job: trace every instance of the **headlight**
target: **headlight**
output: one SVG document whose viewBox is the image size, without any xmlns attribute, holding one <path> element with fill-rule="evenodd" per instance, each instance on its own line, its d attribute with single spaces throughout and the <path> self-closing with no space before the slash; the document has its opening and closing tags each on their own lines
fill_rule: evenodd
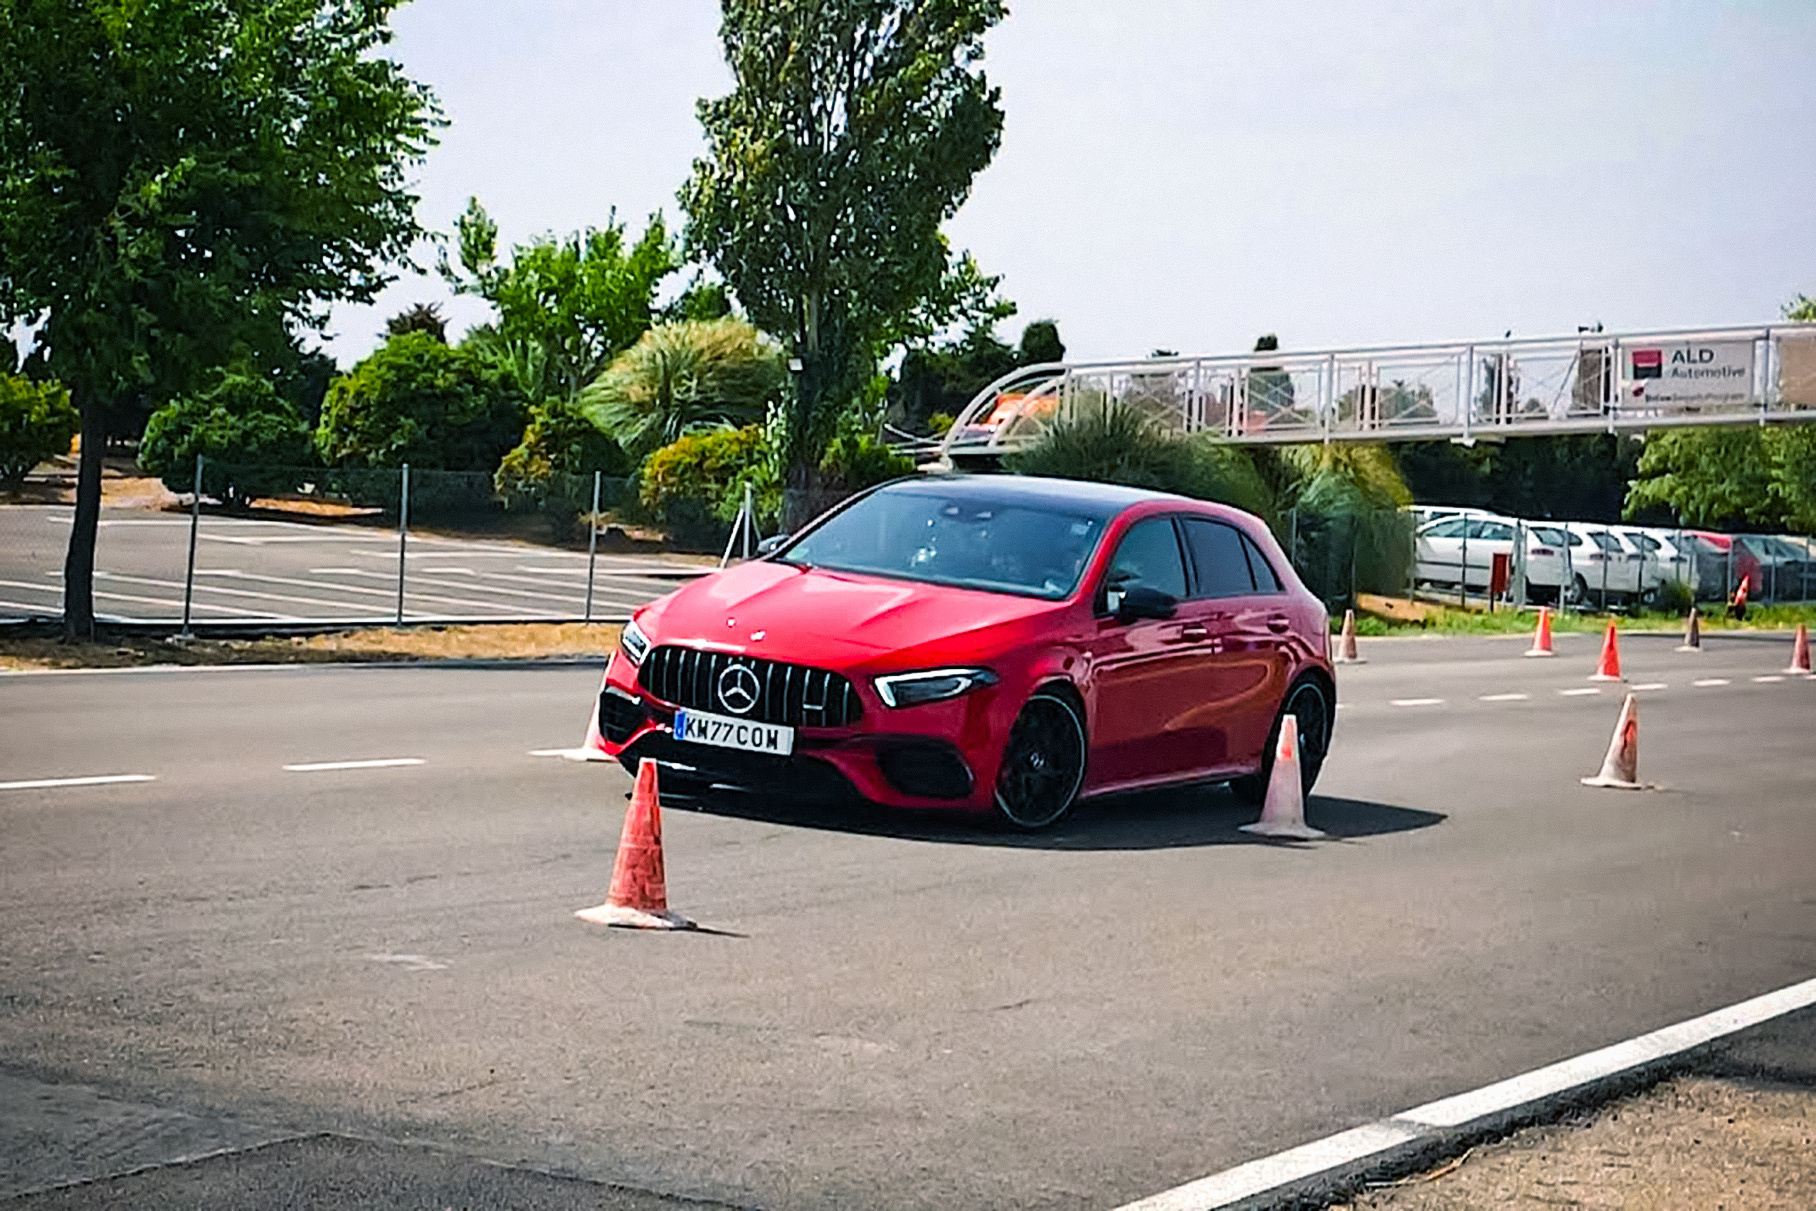
<svg viewBox="0 0 1816 1211">
<path fill-rule="evenodd" d="M 980 668 L 949 668 L 890 675 L 873 679 L 879 698 L 891 708 L 906 707 L 956 697 L 977 688 L 996 684 L 999 679 L 991 670 Z"/>
<path fill-rule="evenodd" d="M 633 620 L 625 624 L 620 636 L 620 649 L 632 666 L 638 666 L 650 648 L 650 640 Z"/>
</svg>

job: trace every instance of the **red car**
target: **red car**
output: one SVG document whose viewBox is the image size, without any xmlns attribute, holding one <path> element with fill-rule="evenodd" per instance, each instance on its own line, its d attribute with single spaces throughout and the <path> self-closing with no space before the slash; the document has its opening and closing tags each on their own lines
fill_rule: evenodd
<svg viewBox="0 0 1816 1211">
<path fill-rule="evenodd" d="M 1326 609 L 1301 583 L 1263 522 L 1239 510 L 1162 493 L 1086 482 L 1003 475 L 958 475 L 903 478 L 854 497 L 762 556 L 691 584 L 638 610 L 609 664 L 598 713 L 607 753 L 633 769 L 645 758 L 659 761 L 665 799 L 738 789 L 797 799 L 861 798 L 894 806 L 994 811 L 1016 828 L 1038 829 L 1059 820 L 1079 798 L 1178 782 L 1225 781 L 1252 800 L 1263 793 L 1281 715 L 1297 715 L 1306 790 L 1316 778 L 1330 740 L 1335 704 Z"/>
</svg>

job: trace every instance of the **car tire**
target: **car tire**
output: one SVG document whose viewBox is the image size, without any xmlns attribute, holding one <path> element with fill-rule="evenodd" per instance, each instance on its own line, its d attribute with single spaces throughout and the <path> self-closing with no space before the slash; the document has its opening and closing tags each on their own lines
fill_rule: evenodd
<svg viewBox="0 0 1816 1211">
<path fill-rule="evenodd" d="M 1229 784 L 1232 791 L 1243 801 L 1252 804 L 1263 803 L 1272 773 L 1274 757 L 1284 716 L 1291 714 L 1298 718 L 1300 735 L 1300 766 L 1302 794 L 1309 797 L 1329 748 L 1335 714 L 1329 691 L 1317 678 L 1308 676 L 1300 679 L 1290 688 L 1272 725 L 1263 752 L 1263 764 L 1257 773 L 1232 779 Z"/>
<path fill-rule="evenodd" d="M 1087 734 L 1079 707 L 1062 694 L 1044 690 L 1031 696 L 1012 725 L 997 776 L 994 801 L 999 817 L 1013 829 L 1032 832 L 1052 826 L 1071 810 L 1083 785 L 1088 751 Z"/>
</svg>

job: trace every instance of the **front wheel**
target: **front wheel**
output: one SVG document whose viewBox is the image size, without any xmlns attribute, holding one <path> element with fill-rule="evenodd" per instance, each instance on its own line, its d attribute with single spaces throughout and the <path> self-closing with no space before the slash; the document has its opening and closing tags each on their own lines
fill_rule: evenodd
<svg viewBox="0 0 1816 1211">
<path fill-rule="evenodd" d="M 1045 828 L 1061 819 L 1072 807 L 1083 784 L 1088 746 L 1084 724 L 1077 708 L 1062 695 L 1042 690 L 1030 697 L 1010 729 L 996 783 L 995 802 L 999 814 L 1013 827 L 1029 831 Z"/>
<path fill-rule="evenodd" d="M 1230 787 L 1237 796 L 1247 802 L 1257 804 L 1264 800 L 1273 769 L 1274 757 L 1284 717 L 1290 714 L 1297 719 L 1300 742 L 1300 769 L 1302 794 L 1309 797 L 1329 748 L 1334 710 L 1325 687 L 1315 679 L 1309 677 L 1296 683 L 1289 692 L 1270 730 L 1263 754 L 1263 763 L 1258 773 L 1231 780 Z"/>
</svg>

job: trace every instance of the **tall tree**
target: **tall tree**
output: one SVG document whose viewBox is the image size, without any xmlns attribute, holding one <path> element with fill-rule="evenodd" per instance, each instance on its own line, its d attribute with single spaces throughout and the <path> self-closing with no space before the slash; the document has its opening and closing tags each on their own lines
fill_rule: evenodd
<svg viewBox="0 0 1816 1211">
<path fill-rule="evenodd" d="M 324 325 L 329 299 L 370 300 L 387 280 L 383 266 L 404 256 L 419 233 L 404 173 L 427 153 L 440 120 L 433 96 L 382 55 L 397 0 L 0 0 L 0 322 L 36 324 L 39 356 L 70 389 L 83 417 L 76 513 L 65 570 L 65 630 L 71 638 L 93 634 L 92 577 L 102 458 L 111 411 L 146 397 L 156 401 L 180 395 L 248 339 Z"/>
<path fill-rule="evenodd" d="M 674 246 L 660 214 L 652 216 L 641 239 L 629 244 L 624 225 L 610 218 L 604 228 L 575 233 L 560 239 L 548 234 L 513 247 L 509 264 L 499 262 L 497 247 L 498 226 L 475 198 L 456 223 L 458 269 L 443 259 L 441 271 L 458 292 L 481 296 L 498 310 L 499 322 L 491 333 L 480 333 L 477 343 L 509 363 L 532 404 L 553 398 L 570 401 L 651 326 L 654 293 L 661 280 L 679 267 Z"/>
<path fill-rule="evenodd" d="M 955 213 L 999 145 L 1003 119 L 999 95 L 982 73 L 983 35 L 1007 13 L 1002 0 L 722 0 L 721 40 L 736 83 L 732 93 L 698 106 L 710 150 L 681 191 L 689 253 L 712 261 L 757 326 L 782 338 L 798 368 L 785 428 L 784 455 L 790 489 L 811 488 L 818 458 L 834 430 L 838 411 L 870 376 L 874 345 L 891 323 L 938 289 L 949 265 L 939 225 Z"/>
</svg>

